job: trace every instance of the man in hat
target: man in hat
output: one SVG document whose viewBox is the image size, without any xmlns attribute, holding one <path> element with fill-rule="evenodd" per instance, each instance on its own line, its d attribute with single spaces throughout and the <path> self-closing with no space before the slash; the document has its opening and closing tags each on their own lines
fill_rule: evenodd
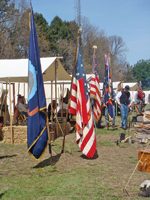
<svg viewBox="0 0 150 200">
<path fill-rule="evenodd" d="M 130 86 L 126 85 L 123 91 L 118 92 L 117 97 L 116 95 L 116 100 L 120 108 L 121 113 L 122 123 L 121 121 L 122 129 L 126 130 L 124 129 L 126 129 L 126 124 L 128 116 L 128 110 L 130 107 L 132 103 L 132 100 L 131 95 L 129 91 L 129 87 Z"/>
<path fill-rule="evenodd" d="M 19 93 L 18 98 L 18 104 L 17 102 L 16 106 L 21 113 L 27 117 L 28 116 L 27 113 L 27 105 L 24 104 L 24 96 L 21 96 Z"/>
</svg>

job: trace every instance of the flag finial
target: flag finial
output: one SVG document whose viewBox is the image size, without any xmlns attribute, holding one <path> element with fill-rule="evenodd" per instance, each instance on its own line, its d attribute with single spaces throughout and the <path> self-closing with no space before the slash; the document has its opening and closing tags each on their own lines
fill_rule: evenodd
<svg viewBox="0 0 150 200">
<path fill-rule="evenodd" d="M 92 47 L 95 49 L 97 49 L 97 46 L 95 45 Z"/>
</svg>

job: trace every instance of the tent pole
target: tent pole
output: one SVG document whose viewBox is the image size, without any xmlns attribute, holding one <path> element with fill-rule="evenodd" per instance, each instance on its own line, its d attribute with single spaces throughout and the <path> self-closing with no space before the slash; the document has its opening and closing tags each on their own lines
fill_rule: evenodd
<svg viewBox="0 0 150 200">
<path fill-rule="evenodd" d="M 5 107 L 4 118 L 4 123 L 6 123 L 6 116 L 7 112 L 6 114 L 7 104 L 7 88 L 8 82 L 6 82 L 6 92 L 4 102 Z"/>
<path fill-rule="evenodd" d="M 56 72 L 58 67 L 58 62 L 56 58 L 55 63 L 55 94 L 56 106 L 55 104 L 56 110 L 56 118 L 57 116 L 57 86 L 56 82 L 57 82 L 56 76 Z M 58 137 L 58 124 L 56 119 L 56 134 Z"/>
<path fill-rule="evenodd" d="M 61 117 L 63 117 L 63 102 L 64 90 L 64 84 L 63 82 L 62 95 L 62 106 L 61 113 Z"/>
<path fill-rule="evenodd" d="M 18 122 L 18 118 L 19 114 L 18 109 L 19 111 L 19 95 L 20 85 L 20 81 L 18 84 L 18 93 L 17 106 L 17 124 Z"/>
<path fill-rule="evenodd" d="M 15 114 L 15 83 L 13 83 L 13 108 Z M 14 116 L 15 118 L 15 115 Z M 14 120 L 15 120 L 15 119 L 14 118 Z"/>
<path fill-rule="evenodd" d="M 25 82 L 24 84 L 24 100 L 25 98 Z"/>
<path fill-rule="evenodd" d="M 53 81 L 51 81 L 51 124 L 53 120 L 53 111 L 52 110 L 53 106 L 52 102 L 53 96 Z"/>
<path fill-rule="evenodd" d="M 9 88 L 10 102 L 10 126 L 11 140 L 11 144 L 14 144 L 14 141 L 12 127 L 12 105 L 11 94 L 11 90 L 10 77 L 9 80 Z"/>
<path fill-rule="evenodd" d="M 4 92 L 3 87 L 3 82 L 2 84 L 2 88 L 1 101 L 1 116 L 3 117 L 2 107 L 3 105 L 3 90 Z M 4 118 L 3 121 L 4 123 Z"/>
</svg>

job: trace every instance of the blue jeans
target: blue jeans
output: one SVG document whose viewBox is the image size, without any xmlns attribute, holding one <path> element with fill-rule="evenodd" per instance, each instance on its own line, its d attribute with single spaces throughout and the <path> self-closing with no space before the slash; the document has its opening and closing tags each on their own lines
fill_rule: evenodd
<svg viewBox="0 0 150 200">
<path fill-rule="evenodd" d="M 140 113 L 142 108 L 141 106 L 137 106 L 137 107 L 139 111 Z M 137 103 L 141 103 L 141 100 L 139 99 L 137 99 Z M 145 99 L 144 97 L 142 103 L 145 104 Z M 136 110 L 136 115 L 138 115 L 137 111 Z M 144 113 L 144 110 L 143 111 Z"/>
<path fill-rule="evenodd" d="M 97 124 L 96 125 L 97 128 L 100 128 L 101 126 L 101 120 L 102 116 L 101 116 Z"/>
<path fill-rule="evenodd" d="M 140 113 L 141 111 L 141 106 L 137 106 L 137 107 L 139 111 Z M 139 99 L 137 99 L 137 103 L 141 103 L 141 100 Z M 136 115 L 138 115 L 138 112 L 136 110 Z"/>
<path fill-rule="evenodd" d="M 121 121 L 122 128 L 126 128 L 126 124 L 128 116 L 128 105 L 122 104 L 120 105 L 123 107 L 120 107 L 121 114 L 122 122 Z"/>
<path fill-rule="evenodd" d="M 105 107 L 105 120 L 106 126 L 108 123 L 108 109 L 109 108 Z M 113 117 L 112 124 L 115 124 L 115 102 L 113 102 Z"/>
</svg>

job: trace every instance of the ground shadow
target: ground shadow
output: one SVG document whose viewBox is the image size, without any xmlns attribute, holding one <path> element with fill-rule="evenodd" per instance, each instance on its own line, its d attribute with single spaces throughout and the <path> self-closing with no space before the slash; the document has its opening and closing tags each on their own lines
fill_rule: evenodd
<svg viewBox="0 0 150 200">
<path fill-rule="evenodd" d="M 105 127 L 106 126 L 102 126 L 100 127 L 95 127 L 99 130 L 100 129 L 104 129 Z"/>
<path fill-rule="evenodd" d="M 98 158 L 99 157 L 96 149 L 94 156 L 92 157 L 94 158 L 90 158 L 90 160 L 93 160 Z M 80 156 L 80 157 L 84 159 L 88 159 L 89 160 L 89 158 L 83 154 Z"/>
<path fill-rule="evenodd" d="M 12 155 L 0 156 L 0 159 L 9 158 L 17 156 L 15 153 L 14 155 Z"/>
<path fill-rule="evenodd" d="M 47 159 L 46 159 L 42 161 L 32 168 L 43 168 L 47 166 L 50 166 L 50 158 L 49 158 Z M 61 153 L 57 154 L 56 156 L 52 156 L 52 165 L 54 165 L 58 162 L 61 155 Z"/>
<path fill-rule="evenodd" d="M 115 131 L 119 129 L 117 127 L 112 129 L 111 130 L 111 131 Z"/>
<path fill-rule="evenodd" d="M 4 193 L 0 193 L 0 198 L 1 200 L 2 196 L 7 192 L 2 192 Z"/>
</svg>

